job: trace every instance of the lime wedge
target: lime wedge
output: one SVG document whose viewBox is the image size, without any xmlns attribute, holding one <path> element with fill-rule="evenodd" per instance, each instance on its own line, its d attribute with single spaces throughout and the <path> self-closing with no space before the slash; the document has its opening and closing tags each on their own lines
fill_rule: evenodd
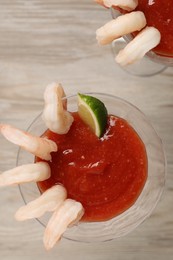
<svg viewBox="0 0 173 260">
<path fill-rule="evenodd" d="M 91 129 L 95 134 L 95 135 L 99 137 L 99 138 L 104 134 L 107 122 L 107 117 L 108 115 L 107 110 L 103 102 L 96 98 L 92 96 L 81 94 L 79 92 L 78 97 L 78 112 L 80 117 Z"/>
</svg>

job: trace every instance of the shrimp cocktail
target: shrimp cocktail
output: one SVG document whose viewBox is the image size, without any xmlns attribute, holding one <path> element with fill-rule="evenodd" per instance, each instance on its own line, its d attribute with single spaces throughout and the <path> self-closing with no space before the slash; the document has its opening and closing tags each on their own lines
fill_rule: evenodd
<svg viewBox="0 0 173 260">
<path fill-rule="evenodd" d="M 42 115 L 32 125 L 34 130 L 36 123 L 40 131 L 39 137 L 6 124 L 0 124 L 0 132 L 5 138 L 21 147 L 18 159 L 20 165 L 21 150 L 33 154 L 32 160 L 5 172 L 0 175 L 0 186 L 20 184 L 22 195 L 26 204 L 19 209 L 14 216 L 20 221 L 37 217 L 41 223 L 41 218 L 49 211 L 48 218 L 44 223 L 45 229 L 43 241 L 46 249 L 51 249 L 62 236 L 75 240 L 88 242 L 109 240 L 126 234 L 132 230 L 138 225 L 149 215 L 159 199 L 164 183 L 164 155 L 160 140 L 155 132 L 142 113 L 132 105 L 120 99 L 110 95 L 97 93 L 85 94 L 78 94 L 67 98 L 61 84 L 52 83 L 46 89 L 44 95 L 45 106 Z M 29 188 L 34 182 L 38 194 L 32 200 L 25 197 L 26 192 Z M 40 126 L 44 126 L 44 131 Z M 29 186 L 23 188 L 25 184 Z"/>
<path fill-rule="evenodd" d="M 95 1 L 109 8 L 112 7 L 113 12 L 112 13 L 115 19 L 109 22 L 101 28 L 97 30 L 97 38 L 99 43 L 103 45 L 107 44 L 120 37 L 130 35 L 126 38 L 129 42 L 124 49 L 120 51 L 116 57 L 116 62 L 123 66 L 133 63 L 142 58 L 148 52 L 150 58 L 157 62 L 166 64 L 171 66 L 173 62 L 173 4 L 172 0 L 101 0 L 97 0 Z M 118 16 L 118 12 L 123 15 Z M 152 54 L 148 51 L 152 51 Z"/>
</svg>

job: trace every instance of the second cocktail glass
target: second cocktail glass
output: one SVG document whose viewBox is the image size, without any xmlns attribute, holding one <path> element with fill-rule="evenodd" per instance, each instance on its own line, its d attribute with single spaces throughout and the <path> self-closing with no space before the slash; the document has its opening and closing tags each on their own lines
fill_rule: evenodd
<svg viewBox="0 0 173 260">
<path fill-rule="evenodd" d="M 143 77 L 153 76 L 160 73 L 170 66 L 173 66 L 173 58 L 159 55 L 151 51 L 150 51 L 139 61 L 133 64 L 128 65 L 121 68 L 130 74 Z M 133 38 L 131 35 L 126 35 L 120 39 L 116 40 L 112 42 L 112 47 L 113 55 L 116 56 L 120 50 L 124 48 Z M 111 15 L 113 19 L 115 19 L 122 14 L 117 10 L 113 8 L 111 8 Z"/>
</svg>

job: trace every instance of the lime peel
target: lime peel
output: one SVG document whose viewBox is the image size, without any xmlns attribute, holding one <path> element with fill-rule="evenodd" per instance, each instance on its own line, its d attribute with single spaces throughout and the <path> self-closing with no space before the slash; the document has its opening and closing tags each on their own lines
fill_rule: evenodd
<svg viewBox="0 0 173 260">
<path fill-rule="evenodd" d="M 81 118 L 91 129 L 99 138 L 104 134 L 106 127 L 107 123 L 107 119 L 108 115 L 107 110 L 103 102 L 96 98 L 92 96 L 79 93 L 78 94 L 78 111 L 79 115 Z"/>
</svg>

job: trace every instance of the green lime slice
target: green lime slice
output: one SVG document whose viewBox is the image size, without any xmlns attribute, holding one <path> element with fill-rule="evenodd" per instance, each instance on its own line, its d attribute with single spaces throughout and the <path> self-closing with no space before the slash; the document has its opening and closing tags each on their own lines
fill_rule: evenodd
<svg viewBox="0 0 173 260">
<path fill-rule="evenodd" d="M 82 94 L 78 93 L 78 112 L 80 117 L 91 129 L 95 134 L 95 135 L 99 137 L 99 138 L 104 134 L 107 122 L 107 117 L 108 115 L 107 110 L 103 102 L 96 98 L 92 96 Z"/>
</svg>

